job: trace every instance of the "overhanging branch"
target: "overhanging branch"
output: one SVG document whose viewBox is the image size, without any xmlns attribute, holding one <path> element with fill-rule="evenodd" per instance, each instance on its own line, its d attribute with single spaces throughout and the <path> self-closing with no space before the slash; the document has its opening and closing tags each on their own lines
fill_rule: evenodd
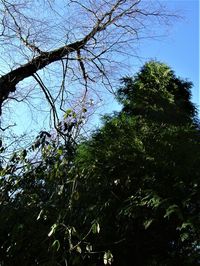
<svg viewBox="0 0 200 266">
<path fill-rule="evenodd" d="M 11 71 L 7 74 L 1 77 L 0 80 L 0 115 L 1 113 L 1 108 L 3 101 L 7 99 L 9 94 L 9 93 L 14 92 L 18 83 L 26 78 L 31 76 L 39 70 L 44 68 L 46 66 L 61 59 L 68 54 L 78 50 L 82 48 L 83 47 L 85 43 L 85 38 L 84 40 L 75 42 L 71 44 L 52 51 L 43 53 L 40 55 L 33 59 L 29 62 L 16 69 Z"/>
</svg>

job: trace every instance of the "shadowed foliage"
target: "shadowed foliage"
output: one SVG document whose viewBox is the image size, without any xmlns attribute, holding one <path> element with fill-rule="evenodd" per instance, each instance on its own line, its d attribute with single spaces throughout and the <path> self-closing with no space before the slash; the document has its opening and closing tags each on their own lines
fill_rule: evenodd
<svg viewBox="0 0 200 266">
<path fill-rule="evenodd" d="M 78 265 L 89 266 L 112 265 L 120 266 L 135 265 L 140 266 L 167 265 L 200 265 L 198 257 L 200 242 L 199 234 L 200 222 L 199 218 L 200 198 L 199 188 L 200 166 L 200 135 L 195 108 L 190 100 L 190 91 L 192 84 L 177 77 L 169 67 L 159 62 L 152 61 L 145 64 L 135 77 L 122 79 L 122 85 L 119 89 L 117 95 L 119 101 L 123 106 L 121 111 L 110 116 L 104 117 L 104 125 L 91 136 L 89 140 L 84 141 L 77 146 L 69 141 L 65 144 L 51 139 L 49 134 L 45 133 L 40 134 L 30 149 L 13 155 L 9 162 L 1 165 L 1 177 L 0 238 L 0 262 L 1 266 L 18 265 Z"/>
</svg>

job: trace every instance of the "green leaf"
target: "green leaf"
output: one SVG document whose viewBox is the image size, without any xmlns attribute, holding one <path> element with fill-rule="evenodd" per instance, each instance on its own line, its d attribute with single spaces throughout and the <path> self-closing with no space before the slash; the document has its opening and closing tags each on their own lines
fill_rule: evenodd
<svg viewBox="0 0 200 266">
<path fill-rule="evenodd" d="M 61 156 L 63 154 L 63 150 L 62 149 L 58 149 L 57 152 L 57 154 Z"/>
<path fill-rule="evenodd" d="M 42 209 L 39 213 L 38 217 L 37 218 L 38 221 L 40 219 L 42 214 L 43 214 L 43 210 Z"/>
<path fill-rule="evenodd" d="M 60 244 L 59 240 L 55 240 L 52 245 L 52 246 L 57 252 L 60 248 Z"/>
<path fill-rule="evenodd" d="M 88 252 L 92 252 L 92 245 L 87 245 L 86 248 L 87 253 Z"/>
<path fill-rule="evenodd" d="M 180 228 L 181 230 L 187 228 L 188 227 L 192 228 L 193 226 L 191 222 L 186 222 L 182 223 L 182 224 Z"/>
<path fill-rule="evenodd" d="M 59 187 L 58 185 L 58 195 L 62 195 L 64 189 L 64 185 L 60 185 Z"/>
<path fill-rule="evenodd" d="M 78 191 L 75 191 L 73 194 L 73 196 L 74 200 L 78 200 L 80 196 Z"/>
<path fill-rule="evenodd" d="M 50 232 L 48 234 L 49 237 L 55 233 L 57 226 L 58 228 L 58 223 L 57 225 L 56 223 L 52 225 L 51 228 Z"/>
<path fill-rule="evenodd" d="M 113 256 L 110 250 L 108 250 L 108 251 L 104 253 L 104 255 L 103 260 L 105 265 L 111 265 L 113 261 Z"/>
<path fill-rule="evenodd" d="M 180 237 L 181 237 L 181 240 L 182 242 L 188 239 L 189 238 L 189 234 L 187 232 L 183 232 L 185 233 L 182 233 Z"/>
<path fill-rule="evenodd" d="M 143 223 L 145 228 L 145 229 L 149 229 L 148 228 L 152 223 L 154 219 L 150 219 L 148 220 L 147 220 Z"/>
<path fill-rule="evenodd" d="M 169 217 L 172 213 L 178 213 L 179 211 L 179 207 L 175 204 L 172 205 L 167 208 L 169 209 L 167 209 L 165 214 L 164 217 L 165 218 Z"/>
<path fill-rule="evenodd" d="M 70 109 L 66 110 L 66 111 L 64 115 L 64 119 L 66 119 L 70 114 L 71 116 L 72 110 L 73 109 Z"/>
<path fill-rule="evenodd" d="M 96 234 L 100 232 L 100 227 L 99 223 L 95 221 L 92 226 L 92 231 L 95 235 Z"/>
</svg>

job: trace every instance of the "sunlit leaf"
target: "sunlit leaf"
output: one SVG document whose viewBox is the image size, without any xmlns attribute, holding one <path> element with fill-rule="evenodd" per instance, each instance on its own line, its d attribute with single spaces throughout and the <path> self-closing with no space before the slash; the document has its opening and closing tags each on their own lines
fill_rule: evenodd
<svg viewBox="0 0 200 266">
<path fill-rule="evenodd" d="M 60 244 L 59 240 L 55 240 L 52 245 L 52 246 L 57 252 L 60 248 Z"/>
<path fill-rule="evenodd" d="M 149 229 L 147 228 L 152 224 L 153 220 L 154 219 L 148 219 L 150 220 L 146 220 L 144 223 L 144 225 L 145 229 Z"/>
<path fill-rule="evenodd" d="M 79 246 L 76 247 L 77 252 L 81 254 L 82 252 L 81 247 Z"/>
<path fill-rule="evenodd" d="M 51 228 L 50 232 L 48 234 L 49 237 L 55 233 L 57 226 L 58 228 L 58 223 L 57 225 L 56 223 L 52 225 Z"/>
<path fill-rule="evenodd" d="M 100 227 L 99 223 L 95 221 L 92 226 L 92 231 L 95 235 L 96 234 L 100 232 Z"/>
<path fill-rule="evenodd" d="M 111 265 L 113 261 L 113 256 L 110 250 L 108 250 L 108 251 L 104 253 L 104 255 L 103 260 L 105 265 Z"/>
</svg>

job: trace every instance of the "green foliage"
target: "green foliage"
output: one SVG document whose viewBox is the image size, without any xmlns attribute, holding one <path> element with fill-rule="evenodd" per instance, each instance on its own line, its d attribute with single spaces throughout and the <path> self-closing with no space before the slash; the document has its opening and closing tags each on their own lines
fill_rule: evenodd
<svg viewBox="0 0 200 266">
<path fill-rule="evenodd" d="M 50 139 L 51 135 L 45 132 L 41 132 L 33 144 L 31 148 L 14 154 L 1 169 L 1 177 L 0 236 L 0 265 L 64 265 L 65 261 L 69 261 L 68 256 L 72 248 L 70 261 L 75 260 L 73 254 L 78 252 L 73 250 L 75 246 L 87 229 L 78 234 L 73 226 L 72 215 L 72 204 L 74 200 L 76 177 L 73 173 L 72 158 L 73 160 L 72 147 L 68 141 L 67 149 L 63 144 Z"/>
<path fill-rule="evenodd" d="M 190 91 L 191 83 L 178 79 L 169 67 L 158 62 L 148 62 L 134 78 L 127 78 L 123 79 L 124 86 L 118 90 L 118 99 L 123 105 L 122 111 L 110 117 L 105 117 L 104 126 L 92 136 L 90 140 L 80 146 L 76 161 L 83 171 L 80 180 L 85 189 L 86 194 L 84 199 L 87 203 L 85 213 L 90 213 L 94 216 L 98 215 L 101 226 L 101 231 L 98 242 L 93 248 L 105 250 L 108 246 L 118 265 L 130 265 L 130 260 L 136 265 L 198 265 L 199 239 L 199 229 L 200 221 L 198 211 L 200 200 L 199 194 L 200 160 L 200 134 L 195 116 L 195 109 L 190 100 Z"/>
<path fill-rule="evenodd" d="M 193 119 L 196 113 L 195 108 L 190 101 L 191 94 L 190 91 L 192 83 L 176 77 L 173 71 L 166 65 L 162 63 L 152 61 L 147 63 L 146 63 L 139 73 L 133 78 L 126 77 L 122 80 L 125 86 L 118 91 L 118 99 L 124 105 L 123 110 L 128 114 L 140 115 L 149 119 L 169 123 L 173 123 L 180 126 L 182 123 L 186 123 Z"/>
<path fill-rule="evenodd" d="M 103 127 L 93 134 L 89 140 L 81 143 L 76 147 L 71 138 L 64 143 L 51 139 L 49 132 L 41 132 L 30 148 L 13 154 L 9 160 L 1 163 L 0 194 L 0 265 L 42 265 L 72 265 L 92 266 L 115 265 L 119 266 L 136 265 L 164 265 L 199 265 L 198 255 L 200 243 L 199 235 L 200 221 L 198 210 L 200 206 L 199 180 L 200 174 L 200 133 L 194 107 L 190 101 L 190 93 L 191 83 L 179 79 L 169 67 L 158 62 L 148 62 L 134 78 L 123 78 L 123 85 L 118 91 L 118 99 L 123 105 L 122 111 L 105 117 Z M 67 110 L 65 116 L 73 115 L 73 110 Z M 0 144 L 2 159 L 4 150 L 3 143 Z"/>
</svg>

